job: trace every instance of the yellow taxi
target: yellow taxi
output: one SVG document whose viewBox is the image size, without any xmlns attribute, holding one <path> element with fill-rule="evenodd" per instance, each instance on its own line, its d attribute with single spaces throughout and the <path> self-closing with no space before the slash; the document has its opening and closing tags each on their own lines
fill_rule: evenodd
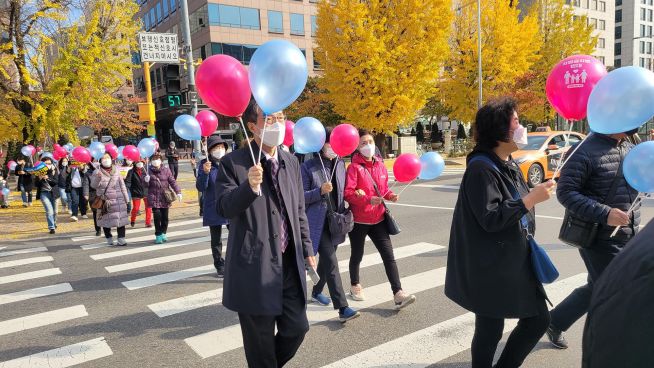
<svg viewBox="0 0 654 368">
<path fill-rule="evenodd" d="M 559 164 L 562 154 L 585 138 L 585 135 L 576 132 L 572 132 L 569 137 L 567 131 L 540 131 L 528 134 L 528 142 L 526 146 L 512 155 L 515 161 L 519 165 L 522 172 L 530 187 L 552 178 Z"/>
</svg>

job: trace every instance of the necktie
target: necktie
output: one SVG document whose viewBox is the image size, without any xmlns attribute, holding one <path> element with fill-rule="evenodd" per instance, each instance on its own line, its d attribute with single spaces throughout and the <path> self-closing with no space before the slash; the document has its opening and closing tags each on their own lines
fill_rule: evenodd
<svg viewBox="0 0 654 368">
<path fill-rule="evenodd" d="M 288 227 L 287 216 L 284 214 L 287 213 L 280 190 L 278 178 L 279 164 L 277 160 L 273 158 L 269 159 L 272 179 L 273 184 L 275 191 L 280 207 L 281 224 L 280 239 L 281 251 L 284 253 L 288 245 Z"/>
</svg>

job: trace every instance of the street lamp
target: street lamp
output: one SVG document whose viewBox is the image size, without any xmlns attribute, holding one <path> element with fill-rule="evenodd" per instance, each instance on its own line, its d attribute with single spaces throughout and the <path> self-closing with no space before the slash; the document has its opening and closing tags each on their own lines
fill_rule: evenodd
<svg viewBox="0 0 654 368">
<path fill-rule="evenodd" d="M 482 69 L 482 52 L 481 29 L 481 0 L 475 0 L 477 1 L 472 1 L 464 5 L 458 7 L 456 11 L 460 11 L 464 8 L 476 3 L 477 5 L 477 23 L 478 45 L 478 108 L 481 108 L 483 104 L 483 82 L 482 78 L 483 74 Z"/>
</svg>

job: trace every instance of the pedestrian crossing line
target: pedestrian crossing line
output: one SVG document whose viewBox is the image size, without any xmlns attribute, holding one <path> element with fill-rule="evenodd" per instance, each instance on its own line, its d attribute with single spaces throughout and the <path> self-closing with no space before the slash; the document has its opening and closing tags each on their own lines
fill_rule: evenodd
<svg viewBox="0 0 654 368">
<path fill-rule="evenodd" d="M 32 253 L 41 252 L 46 252 L 49 250 L 45 247 L 36 247 L 34 248 L 30 248 L 11 251 L 0 252 L 0 258 L 2 257 L 6 257 L 16 255 Z"/>
<path fill-rule="evenodd" d="M 469 349 L 474 334 L 475 318 L 474 313 L 467 313 L 404 336 L 353 355 L 325 366 L 322 368 L 359 368 L 384 366 L 385 367 L 404 367 L 410 362 L 411 367 L 427 367 Z M 587 274 L 578 274 L 545 287 L 550 299 L 556 304 L 567 296 L 576 288 L 586 283 Z M 506 319 L 504 333 L 511 331 L 518 324 L 516 319 Z"/>
<path fill-rule="evenodd" d="M 146 267 L 188 259 L 212 255 L 212 249 L 204 249 L 197 251 L 184 253 L 167 256 L 152 258 L 145 260 L 104 267 L 108 273 L 114 273 Z"/>
<path fill-rule="evenodd" d="M 191 229 L 172 232 L 166 234 L 168 238 L 186 235 L 195 234 L 202 232 L 208 232 L 208 228 L 201 227 Z M 134 238 L 125 237 L 128 243 L 134 243 L 146 241 L 152 241 L 154 246 L 154 240 L 155 238 L 153 229 L 149 229 L 153 232 L 151 235 L 142 236 Z M 81 246 L 81 249 L 85 250 L 89 250 L 101 248 L 110 247 L 105 241 L 104 243 L 100 243 L 84 245 Z"/>
<path fill-rule="evenodd" d="M 49 256 L 44 256 L 42 257 L 36 257 L 17 260 L 2 262 L 0 262 L 0 269 L 18 266 L 33 264 L 37 263 L 50 262 L 54 261 L 53 257 Z"/>
<path fill-rule="evenodd" d="M 0 285 L 10 283 L 51 276 L 61 274 L 61 270 L 58 268 L 51 268 L 47 269 L 29 272 L 0 277 Z"/>
<path fill-rule="evenodd" d="M 160 317 L 165 317 L 176 314 L 182 313 L 201 308 L 220 304 L 222 296 L 222 289 L 218 289 L 191 295 L 149 305 L 148 306 L 152 311 Z M 418 243 L 401 247 L 394 249 L 395 260 L 397 260 L 445 248 L 441 246 L 428 243 Z M 365 268 L 384 263 L 377 252 L 363 256 L 360 268 Z M 348 270 L 349 259 L 338 262 L 342 275 Z"/>
<path fill-rule="evenodd" d="M 43 287 L 20 291 L 8 294 L 0 295 L 0 305 L 8 304 L 16 302 L 23 301 L 35 298 L 59 294 L 74 291 L 70 283 L 61 283 L 57 284 Z"/>
<path fill-rule="evenodd" d="M 202 218 L 196 219 L 171 223 L 168 226 L 169 230 L 171 228 L 189 225 L 201 224 L 203 220 Z M 126 235 L 128 238 L 131 234 L 153 232 L 153 228 L 132 228 L 128 227 L 126 230 Z M 86 241 L 95 239 L 96 237 L 92 235 L 87 236 L 74 237 L 70 239 L 74 242 Z"/>
<path fill-rule="evenodd" d="M 18 368 L 41 367 L 63 368 L 70 367 L 87 362 L 112 355 L 113 353 L 103 336 L 95 339 L 89 340 L 83 342 L 54 349 L 34 354 L 3 362 L 0 362 L 0 368 Z"/>
<path fill-rule="evenodd" d="M 202 359 L 221 354 L 242 347 L 243 343 L 240 327 L 238 324 L 190 337 L 184 340 Z M 402 283 L 405 290 L 412 293 L 416 293 L 442 286 L 445 280 L 445 267 L 402 278 Z M 393 296 L 388 282 L 364 288 L 366 300 L 361 302 L 349 301 L 351 307 L 361 310 L 391 301 Z M 310 325 L 312 325 L 336 318 L 336 311 L 330 306 L 321 306 L 314 304 L 307 304 L 307 315 Z"/>
<path fill-rule="evenodd" d="M 77 305 L 72 307 L 64 308 L 27 316 L 4 321 L 0 321 L 0 336 L 35 328 L 41 327 L 88 316 L 88 314 L 84 305 Z"/>
<path fill-rule="evenodd" d="M 7 246 L 2 246 L 1 248 L 0 246 L 0 250 L 7 248 L 5 247 Z"/>
<path fill-rule="evenodd" d="M 189 269 L 142 278 L 123 282 L 121 283 L 129 290 L 134 290 L 177 281 L 198 276 L 210 274 L 216 272 L 215 265 L 212 264 Z"/>
<path fill-rule="evenodd" d="M 183 246 L 197 244 L 211 241 L 208 235 L 207 237 L 193 238 L 180 241 L 172 242 L 159 245 L 150 246 L 146 246 L 104 253 L 89 256 L 94 260 L 101 260 L 125 256 L 128 255 L 138 254 L 152 252 L 174 248 Z"/>
</svg>

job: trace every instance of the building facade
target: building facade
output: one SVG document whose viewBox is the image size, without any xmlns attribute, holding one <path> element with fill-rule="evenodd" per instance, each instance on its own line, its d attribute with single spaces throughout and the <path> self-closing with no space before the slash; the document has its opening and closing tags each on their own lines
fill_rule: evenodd
<svg viewBox="0 0 654 368">
<path fill-rule="evenodd" d="M 654 45 L 653 33 L 654 21 L 654 5 L 653 0 L 616 0 L 615 21 L 616 21 L 615 32 L 615 67 L 628 66 L 639 66 L 650 70 L 654 70 Z"/>
<path fill-rule="evenodd" d="M 598 42 L 592 55 L 602 61 L 608 67 L 613 67 L 615 63 L 614 58 L 615 39 L 614 34 L 616 21 L 614 16 L 616 13 L 615 6 L 616 2 L 613 0 L 567 0 L 573 6 L 574 12 L 577 16 L 586 16 L 589 24 L 593 26 L 595 30 L 594 35 L 598 37 Z"/>
<path fill-rule="evenodd" d="M 194 60 L 202 59 L 219 54 L 229 55 L 247 65 L 258 46 L 272 39 L 286 39 L 298 46 L 306 56 L 311 75 L 320 68 L 313 56 L 313 48 L 316 26 L 317 0 L 188 0 L 189 19 Z M 164 144 L 174 139 L 173 124 L 175 117 L 189 111 L 185 71 L 183 65 L 180 69 L 181 81 L 180 105 L 175 103 L 177 97 L 166 91 L 166 65 L 154 64 L 151 68 L 151 86 L 157 117 L 156 126 L 158 139 Z M 180 18 L 181 12 L 179 0 L 140 0 L 140 10 L 138 14 L 143 23 L 143 30 L 147 32 L 176 33 L 181 46 L 183 39 L 181 31 Z M 137 95 L 145 96 L 145 85 L 143 77 L 143 69 L 136 69 L 133 73 Z M 229 122 L 222 119 L 219 129 L 228 129 Z M 206 108 L 200 101 L 200 108 Z M 135 62 L 140 63 L 136 55 Z"/>
</svg>

